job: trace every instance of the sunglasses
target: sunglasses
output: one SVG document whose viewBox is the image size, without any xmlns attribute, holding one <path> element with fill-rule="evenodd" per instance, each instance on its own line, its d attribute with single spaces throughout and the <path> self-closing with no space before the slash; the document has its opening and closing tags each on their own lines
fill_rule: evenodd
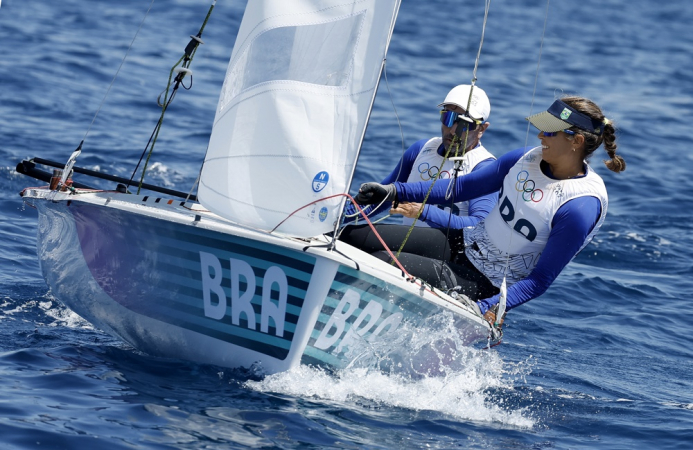
<svg viewBox="0 0 693 450">
<path fill-rule="evenodd" d="M 440 110 L 440 120 L 446 127 L 450 128 L 456 123 L 461 123 L 468 128 L 469 131 L 474 131 L 477 127 L 477 122 L 469 122 L 463 119 L 463 117 L 470 119 L 466 114 L 461 114 L 453 111 L 445 110 Z"/>
<path fill-rule="evenodd" d="M 556 136 L 559 132 L 562 132 L 568 135 L 572 136 L 576 134 L 576 132 L 571 130 L 566 129 L 558 132 L 548 132 L 542 131 L 543 135 L 546 137 L 552 137 Z"/>
</svg>

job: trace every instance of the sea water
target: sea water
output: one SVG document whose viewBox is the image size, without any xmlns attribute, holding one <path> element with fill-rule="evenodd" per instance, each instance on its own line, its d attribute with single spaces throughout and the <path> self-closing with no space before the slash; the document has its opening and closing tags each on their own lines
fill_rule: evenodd
<svg viewBox="0 0 693 450">
<path fill-rule="evenodd" d="M 80 166 L 129 178 L 161 113 L 156 101 L 192 33 L 196 34 L 209 8 L 208 2 L 131 0 L 107 1 L 4 0 L 0 8 L 0 215 L 0 449 L 359 448 L 456 448 L 693 449 L 693 352 L 688 342 L 693 320 L 689 304 L 693 291 L 692 154 L 690 147 L 693 83 L 691 68 L 693 6 L 690 2 L 594 1 L 545 3 L 526 0 L 492 0 L 476 80 L 489 95 L 493 107 L 483 142 L 494 155 L 539 142 L 523 117 L 542 110 L 564 92 L 592 97 L 618 126 L 618 149 L 629 165 L 623 174 L 610 173 L 601 162 L 607 156 L 600 148 L 590 162 L 605 181 L 610 196 L 609 215 L 597 238 L 568 266 L 545 294 L 508 314 L 502 345 L 489 349 L 467 349 L 454 344 L 455 331 L 444 322 L 403 339 L 385 360 L 366 361 L 335 373 L 304 367 L 291 372 L 271 375 L 150 357 L 90 326 L 53 297 L 44 283 L 35 253 L 37 212 L 23 204 L 17 192 L 40 182 L 15 173 L 17 162 L 33 155 L 64 162 L 87 133 Z M 481 37 L 484 1 L 403 1 L 387 61 L 387 81 L 382 79 L 352 187 L 382 178 L 393 168 L 406 145 L 440 134 L 437 105 L 453 85 L 470 82 Z M 218 1 L 193 62 L 193 89 L 179 92 L 167 114 L 145 181 L 188 192 L 196 178 L 204 155 L 219 92 L 245 1 Z M 131 43 L 132 47 L 113 85 L 108 89 Z M 151 10 L 135 42 L 131 42 L 151 4 Z"/>
</svg>

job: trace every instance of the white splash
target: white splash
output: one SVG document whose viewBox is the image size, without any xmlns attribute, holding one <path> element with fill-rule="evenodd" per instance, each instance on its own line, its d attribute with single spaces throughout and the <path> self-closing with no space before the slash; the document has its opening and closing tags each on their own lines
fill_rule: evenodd
<svg viewBox="0 0 693 450">
<path fill-rule="evenodd" d="M 55 299 L 50 292 L 45 295 L 45 300 L 36 302 L 28 302 L 26 306 L 38 306 L 47 317 L 54 319 L 54 322 L 47 323 L 45 324 L 51 327 L 61 327 L 85 329 L 94 329 L 92 325 L 84 319 Z"/>
<path fill-rule="evenodd" d="M 660 403 L 661 405 L 671 407 L 685 409 L 689 410 L 693 410 L 693 403 L 683 403 L 668 401 L 669 402 L 664 402 Z"/>
<path fill-rule="evenodd" d="M 365 400 L 378 405 L 410 409 L 416 411 L 434 411 L 463 420 L 494 422 L 520 428 L 532 428 L 535 422 L 524 408 L 513 409 L 491 399 L 491 391 L 495 392 L 493 398 L 498 399 L 500 391 L 513 390 L 513 380 L 523 379 L 531 368 L 531 364 L 505 364 L 494 350 L 483 350 L 457 346 L 458 341 L 451 318 L 443 316 L 430 326 L 412 333 L 409 340 L 385 355 L 380 351 L 379 359 L 370 359 L 367 367 L 363 363 L 332 373 L 317 368 L 302 366 L 290 371 L 268 376 L 260 381 L 247 381 L 244 386 L 262 392 L 275 392 L 299 397 L 350 403 L 361 403 Z"/>
<path fill-rule="evenodd" d="M 155 162 L 148 167 L 147 172 L 148 177 L 152 177 L 162 183 L 168 187 L 174 186 L 175 184 L 180 182 L 184 179 L 183 175 L 176 171 L 171 169 L 163 163 L 159 162 Z"/>
<path fill-rule="evenodd" d="M 639 242 L 647 242 L 647 240 L 645 237 L 634 232 L 629 232 L 625 234 L 625 235 L 627 239 L 631 239 L 636 241 Z"/>
<path fill-rule="evenodd" d="M 46 315 L 56 320 L 48 325 L 54 327 L 61 326 L 69 328 L 93 329 L 93 326 L 88 322 L 68 308 L 57 302 L 46 302 L 40 304 Z"/>
</svg>

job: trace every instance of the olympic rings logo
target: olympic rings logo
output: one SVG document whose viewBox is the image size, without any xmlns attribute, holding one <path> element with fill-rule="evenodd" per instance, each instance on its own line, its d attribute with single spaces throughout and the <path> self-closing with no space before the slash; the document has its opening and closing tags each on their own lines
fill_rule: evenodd
<svg viewBox="0 0 693 450">
<path fill-rule="evenodd" d="M 536 203 L 542 201 L 544 193 L 541 189 L 535 189 L 535 182 L 529 179 L 529 173 L 525 170 L 523 170 L 518 173 L 515 188 L 518 192 L 522 192 L 522 199 L 526 202 L 532 201 Z"/>
<path fill-rule="evenodd" d="M 446 179 L 450 178 L 450 174 L 448 171 L 444 171 L 440 172 L 440 168 L 437 166 L 430 166 L 428 162 L 423 162 L 418 166 L 418 170 L 421 178 L 423 181 L 427 181 L 431 180 L 436 177 L 440 173 L 439 179 Z"/>
</svg>

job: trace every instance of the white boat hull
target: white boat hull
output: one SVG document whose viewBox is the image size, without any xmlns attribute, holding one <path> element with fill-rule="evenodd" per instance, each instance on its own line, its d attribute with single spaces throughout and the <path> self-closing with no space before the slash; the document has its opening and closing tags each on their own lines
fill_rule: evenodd
<svg viewBox="0 0 693 450">
<path fill-rule="evenodd" d="M 341 242 L 335 252 L 322 245 L 327 239 L 298 240 L 237 226 L 195 206 L 167 199 L 107 192 L 82 192 L 76 196 L 34 187 L 23 192 L 24 199 L 39 210 L 38 255 L 44 277 L 58 299 L 95 326 L 118 337 L 142 351 L 155 356 L 172 357 L 229 367 L 258 367 L 266 373 L 282 372 L 303 363 L 339 369 L 355 362 L 372 342 L 386 342 L 405 323 L 415 327 L 436 314 L 452 313 L 463 340 L 470 344 L 492 340 L 492 330 L 473 305 L 455 300 L 443 294 L 430 292 L 406 280 L 399 270 Z"/>
</svg>

